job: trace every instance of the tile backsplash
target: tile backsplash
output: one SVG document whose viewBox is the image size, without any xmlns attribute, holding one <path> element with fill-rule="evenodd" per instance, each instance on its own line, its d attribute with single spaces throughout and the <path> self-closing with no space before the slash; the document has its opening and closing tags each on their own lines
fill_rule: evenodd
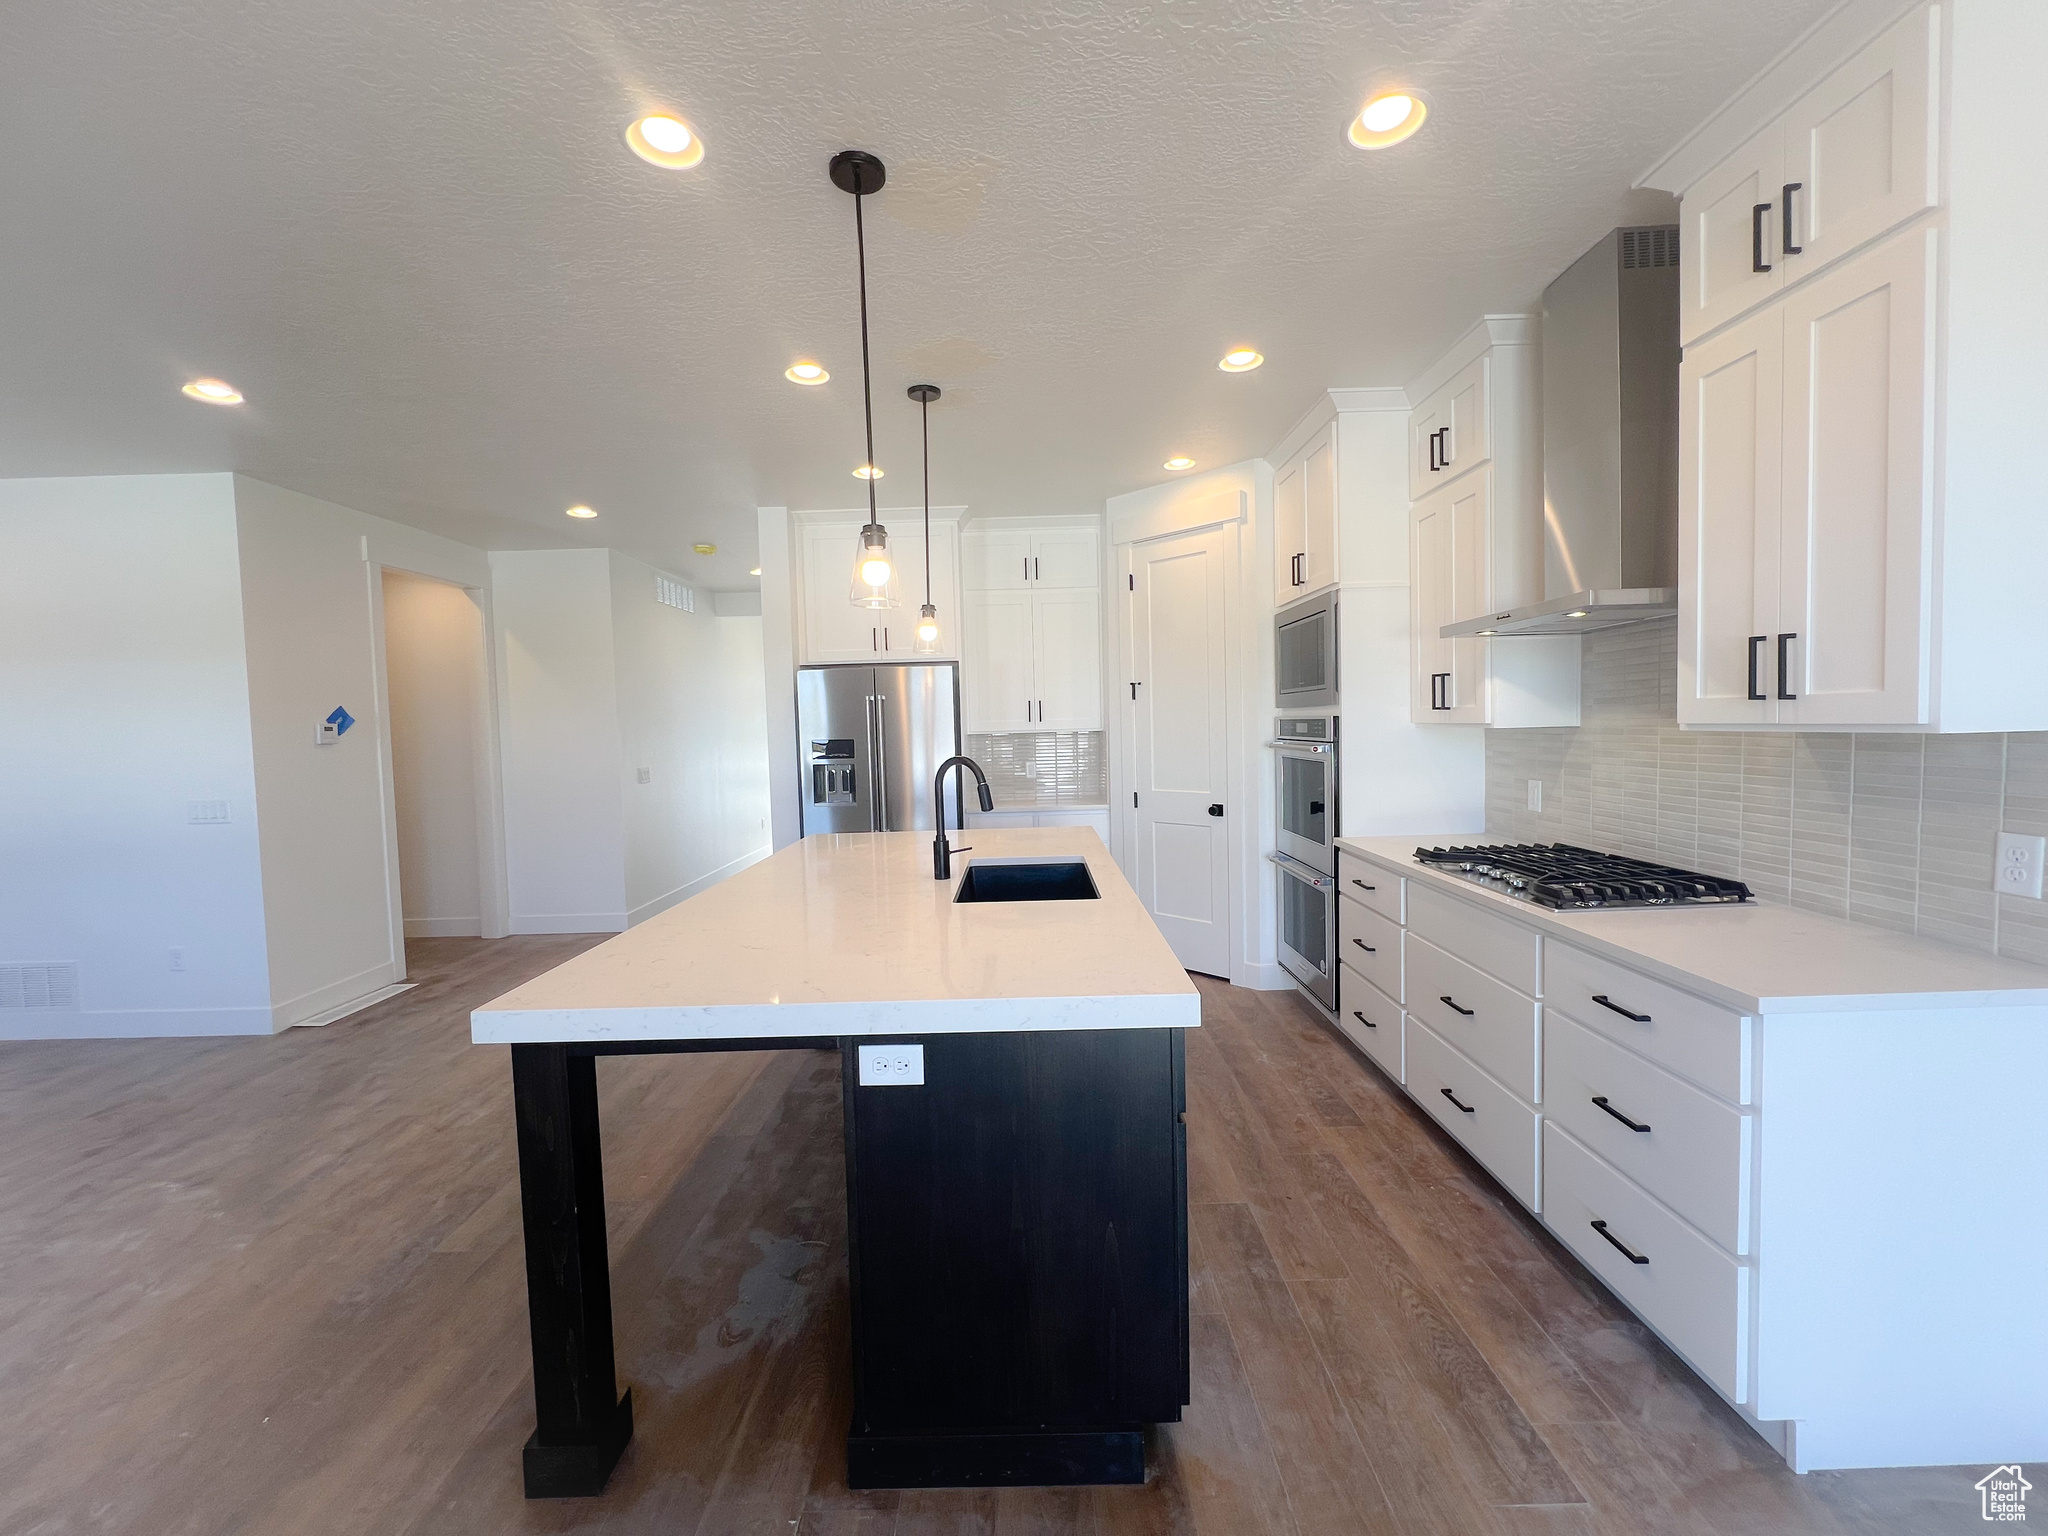
<svg viewBox="0 0 2048 1536">
<path fill-rule="evenodd" d="M 1104 732 L 1046 731 L 967 735 L 966 752 L 984 768 L 998 809 L 1027 809 L 1032 807 L 1107 803 Z"/>
<path fill-rule="evenodd" d="M 1486 731 L 1487 829 L 1490 836 L 1577 843 L 1741 879 L 1761 898 L 2039 963 L 2048 963 L 2048 903 L 2001 895 L 1991 888 L 1997 832 L 2048 833 L 2048 734 L 1940 735 L 1680 731 L 1675 720 L 1676 624 L 1667 620 L 1588 634 L 1583 641 L 1583 723 L 1578 728 Z M 1542 780 L 1542 811 L 1528 811 L 1528 780 Z"/>
</svg>

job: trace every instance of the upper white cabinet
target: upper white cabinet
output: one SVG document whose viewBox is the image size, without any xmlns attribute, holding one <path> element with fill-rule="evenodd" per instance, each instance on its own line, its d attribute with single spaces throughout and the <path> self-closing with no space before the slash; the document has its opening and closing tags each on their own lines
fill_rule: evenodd
<svg viewBox="0 0 2048 1536">
<path fill-rule="evenodd" d="M 1540 366 L 1534 317 L 1494 316 L 1481 323 L 1425 381 L 1408 430 L 1409 481 L 1414 500 L 1409 513 L 1410 718 L 1414 723 L 1519 727 L 1579 724 L 1579 641 L 1573 636 L 1443 639 L 1440 629 L 1538 598 L 1542 580 L 1542 479 L 1540 423 L 1537 413 Z"/>
<path fill-rule="evenodd" d="M 1690 344 L 1811 273 L 1851 253 L 1937 202 L 1936 120 L 1939 8 L 1917 10 L 1803 96 L 1791 109 L 1686 191 L 1681 203 L 1682 262 L 1681 341 Z"/>
<path fill-rule="evenodd" d="M 1277 470 L 1275 477 L 1275 602 L 1277 608 L 1335 583 L 1338 578 L 1338 522 L 1336 512 L 1336 447 L 1334 427 L 1324 427 Z"/>
<path fill-rule="evenodd" d="M 799 523 L 797 539 L 801 585 L 799 657 L 804 664 L 884 660 L 913 661 L 914 626 L 925 589 L 926 554 L 920 521 L 903 518 L 889 525 L 891 549 L 897 563 L 898 608 L 879 610 L 855 607 L 849 600 L 854 554 L 864 518 Z M 932 598 L 941 622 L 939 660 L 960 655 L 962 617 L 958 593 L 957 527 L 953 520 L 934 517 L 931 526 L 930 569 Z"/>
<path fill-rule="evenodd" d="M 1681 376 L 1679 722 L 1704 727 L 1981 732 L 2048 729 L 2048 670 L 2033 664 L 2048 638 L 2031 594 L 2001 603 L 2011 572 L 2048 570 L 2048 521 L 2040 507 L 2048 470 L 2048 382 L 2039 355 L 2048 309 L 2035 285 L 2015 284 L 2015 255 L 2048 239 L 2048 168 L 2024 129 L 2026 80 L 2016 57 L 2048 49 L 2048 12 L 2017 0 L 1953 0 L 1917 10 L 1802 94 L 1775 123 L 1685 189 L 1685 347 Z M 1747 176 L 1755 183 L 1761 265 L 1753 288 L 1716 244 L 1714 206 Z M 1933 141 L 1941 118 L 1948 163 Z"/>
<path fill-rule="evenodd" d="M 1103 728 L 1098 531 L 1093 526 L 1021 524 L 971 529 L 961 537 L 966 584 L 962 646 L 965 730 L 971 734 L 1048 730 L 1099 730 Z"/>
</svg>

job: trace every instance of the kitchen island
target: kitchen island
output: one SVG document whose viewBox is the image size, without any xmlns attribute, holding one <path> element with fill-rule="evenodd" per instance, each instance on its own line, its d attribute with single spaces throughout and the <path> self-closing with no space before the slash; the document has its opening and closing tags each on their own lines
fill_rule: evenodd
<svg viewBox="0 0 2048 1536">
<path fill-rule="evenodd" d="M 1199 1024 L 1199 994 L 1092 830 L 975 828 L 948 881 L 934 880 L 928 833 L 834 834 L 809 838 L 498 998 L 472 1014 L 473 1041 L 511 1046 L 538 1423 L 523 1456 L 528 1497 L 598 1493 L 632 1434 L 631 1399 L 615 1382 L 595 1068 L 602 1055 L 767 1048 L 838 1049 L 844 1078 L 854 1382 L 847 1479 L 855 1488 L 1142 1481 L 1144 1424 L 1176 1420 L 1188 1394 L 1183 1030 Z"/>
</svg>

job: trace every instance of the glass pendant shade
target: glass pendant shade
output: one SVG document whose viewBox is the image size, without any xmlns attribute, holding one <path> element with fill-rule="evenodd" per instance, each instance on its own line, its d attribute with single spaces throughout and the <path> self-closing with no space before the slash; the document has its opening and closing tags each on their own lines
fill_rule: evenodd
<svg viewBox="0 0 2048 1536">
<path fill-rule="evenodd" d="M 875 609 L 890 609 L 901 606 L 896 584 L 895 564 L 888 546 L 886 529 L 878 523 L 871 522 L 863 527 L 855 553 L 851 577 L 851 600 L 854 606 Z"/>
<path fill-rule="evenodd" d="M 934 605 L 926 603 L 921 608 L 914 634 L 913 652 L 920 654 L 935 654 L 939 649 L 940 629 Z"/>
</svg>

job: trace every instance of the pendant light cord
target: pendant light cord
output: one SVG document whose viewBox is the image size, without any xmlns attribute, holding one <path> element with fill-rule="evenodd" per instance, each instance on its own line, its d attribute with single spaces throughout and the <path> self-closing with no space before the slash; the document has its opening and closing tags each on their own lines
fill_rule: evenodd
<svg viewBox="0 0 2048 1536">
<path fill-rule="evenodd" d="M 863 374 L 864 412 L 865 416 L 867 484 L 871 526 L 876 522 L 875 461 L 873 441 L 868 312 L 865 273 L 864 224 L 862 210 L 864 195 L 859 189 L 861 181 L 857 170 L 855 198 Z"/>
<path fill-rule="evenodd" d="M 929 451 L 928 416 L 929 399 L 923 397 L 920 401 L 923 462 L 924 500 L 925 607 L 931 607 L 930 564 L 929 556 L 930 550 Z"/>
</svg>

